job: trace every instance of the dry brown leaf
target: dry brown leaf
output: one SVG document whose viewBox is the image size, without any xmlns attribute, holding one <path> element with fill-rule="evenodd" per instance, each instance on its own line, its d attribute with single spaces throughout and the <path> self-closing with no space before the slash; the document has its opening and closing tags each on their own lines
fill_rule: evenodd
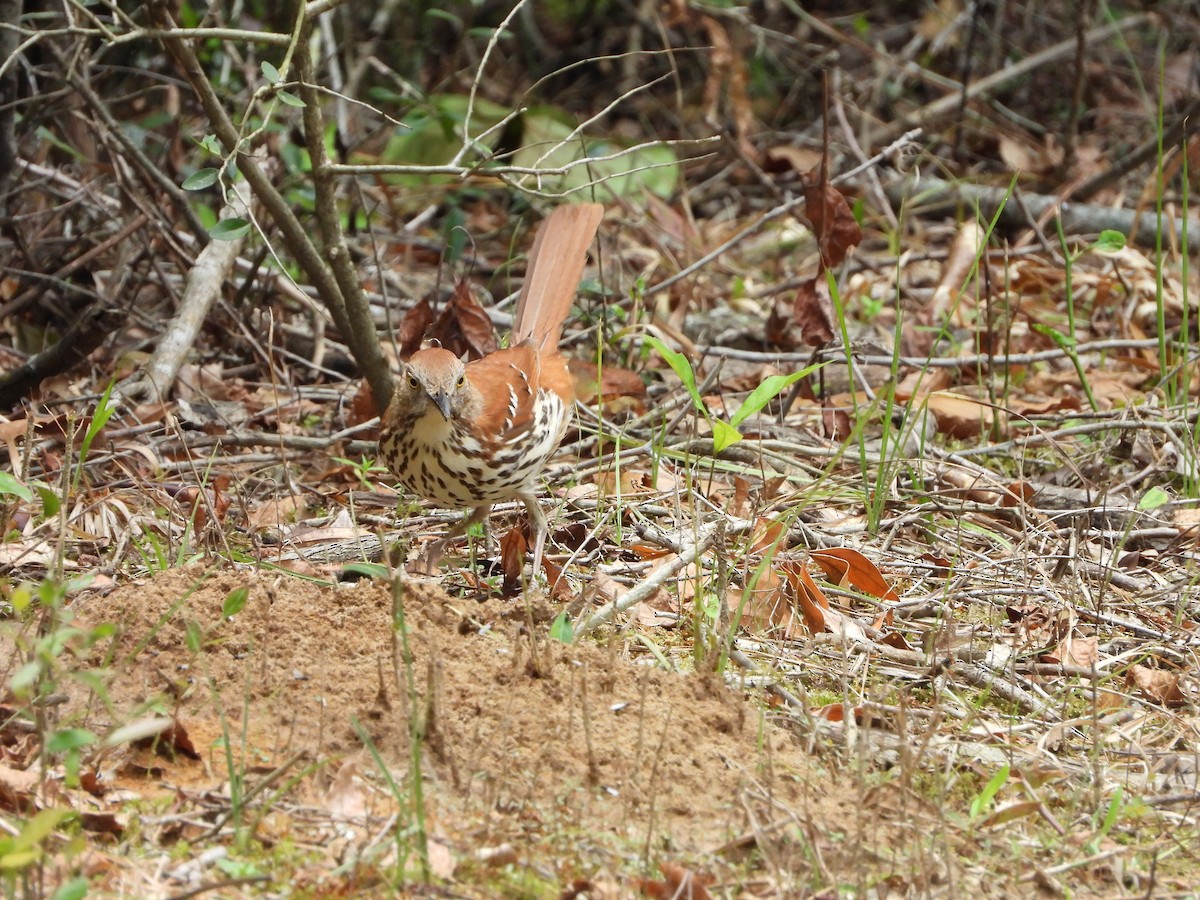
<svg viewBox="0 0 1200 900">
<path fill-rule="evenodd" d="M 769 148 L 765 151 L 763 169 L 769 173 L 792 173 L 797 176 L 801 176 L 817 168 L 821 162 L 822 154 L 820 150 L 790 145 L 778 145 Z"/>
<path fill-rule="evenodd" d="M 427 331 L 428 338 L 439 342 L 441 346 L 458 356 L 472 359 L 481 357 L 498 349 L 494 328 L 487 313 L 473 297 L 468 281 L 462 280 L 456 285 L 454 295 Z"/>
<path fill-rule="evenodd" d="M 1170 707 L 1184 706 L 1188 701 L 1180 687 L 1180 674 L 1164 670 L 1155 669 L 1139 664 L 1129 666 L 1126 677 L 1126 685 L 1135 686 L 1150 700 Z"/>
<path fill-rule="evenodd" d="M 563 570 L 547 556 L 542 557 L 542 566 L 546 576 L 551 599 L 562 601 L 571 600 L 572 592 L 569 582 L 562 578 Z"/>
<path fill-rule="evenodd" d="M 493 847 L 486 847 L 477 849 L 474 855 L 477 860 L 485 865 L 493 867 L 517 864 L 521 858 L 517 850 L 512 844 L 503 843 Z"/>
<path fill-rule="evenodd" d="M 992 432 L 994 422 L 1000 434 L 1007 432 L 1007 418 L 1003 410 L 995 409 L 965 395 L 949 391 L 934 391 L 924 398 L 929 410 L 933 414 L 939 431 L 952 437 L 965 440 L 978 438 Z"/>
<path fill-rule="evenodd" d="M 34 769 L 20 770 L 0 764 L 0 809 L 17 814 L 26 814 L 35 808 L 34 793 L 39 782 L 39 775 Z"/>
<path fill-rule="evenodd" d="M 916 34 L 930 42 L 939 39 L 948 47 L 956 47 L 961 39 L 961 30 L 955 24 L 961 14 L 961 0 L 937 0 L 936 4 L 928 4 L 914 30 Z"/>
<path fill-rule="evenodd" d="M 281 527 L 293 524 L 306 515 L 308 509 L 306 497 L 296 494 L 290 494 L 285 496 L 271 499 L 258 505 L 247 513 L 247 526 L 253 533 L 271 527 Z"/>
<path fill-rule="evenodd" d="M 428 298 L 422 298 L 408 310 L 396 329 L 397 352 L 401 361 L 406 360 L 419 349 L 433 322 L 433 311 L 432 306 Z"/>
<path fill-rule="evenodd" d="M 349 759 L 341 765 L 327 791 L 325 798 L 325 810 L 336 820 L 344 821 L 362 819 L 371 813 L 371 805 L 367 785 L 360 773 L 360 755 Z"/>
<path fill-rule="evenodd" d="M 370 530 L 357 526 L 348 511 L 343 509 L 338 512 L 333 521 L 321 526 L 299 526 L 288 534 L 288 541 L 293 544 L 311 545 L 319 543 L 355 540 L 371 534 Z"/>
<path fill-rule="evenodd" d="M 28 427 L 27 419 L 21 419 L 0 421 L 0 440 L 6 444 L 8 450 L 11 472 L 21 472 L 21 454 L 18 440 L 23 437 Z"/>
<path fill-rule="evenodd" d="M 848 411 L 843 407 L 833 408 L 822 406 L 822 433 L 827 439 L 837 442 L 843 442 L 848 439 L 852 432 L 853 424 Z"/>
<path fill-rule="evenodd" d="M 1000 505 L 1005 508 L 1012 508 L 1022 504 L 1027 504 L 1032 501 L 1037 492 L 1036 488 L 1024 481 L 1016 481 L 1009 485 L 1006 492 L 1000 499 Z"/>
<path fill-rule="evenodd" d="M 963 290 L 980 254 L 984 237 L 983 228 L 972 218 L 962 224 L 952 246 L 938 284 L 929 303 L 927 314 L 931 322 L 939 323 L 953 310 L 956 323 L 961 324 L 965 321 L 964 307 L 974 307 L 974 301 L 964 304 L 962 300 L 966 297 Z"/>
<path fill-rule="evenodd" d="M 593 362 L 571 358 L 567 363 L 573 379 L 577 399 L 587 406 L 602 400 L 607 415 L 643 409 L 647 391 L 645 383 L 637 372 L 614 365 L 605 365 L 601 371 Z"/>
<path fill-rule="evenodd" d="M 796 294 L 793 307 L 793 318 L 796 324 L 801 330 L 805 343 L 811 346 L 821 346 L 831 341 L 835 335 L 833 307 L 826 278 L 821 274 L 801 284 Z"/>
<path fill-rule="evenodd" d="M 515 525 L 500 542 L 501 566 L 503 575 L 502 588 L 502 593 L 507 596 L 513 596 L 520 592 L 523 566 L 528 544 L 524 527 Z"/>
<path fill-rule="evenodd" d="M 743 518 L 749 516 L 751 483 L 749 479 L 735 474 L 733 482 L 734 487 L 733 494 L 729 499 L 725 509 L 729 515 L 739 518 Z"/>
<path fill-rule="evenodd" d="M 759 554 L 773 547 L 781 547 L 783 539 L 787 532 L 787 526 L 782 522 L 761 517 L 756 520 L 754 528 L 751 533 L 749 545 L 746 552 L 752 555 Z"/>
<path fill-rule="evenodd" d="M 814 708 L 810 711 L 813 715 L 831 722 L 841 722 L 845 720 L 846 704 L 840 703 L 832 703 L 824 706 Z M 852 710 L 852 715 L 854 719 L 858 718 L 861 712 L 861 707 L 857 707 Z"/>
<path fill-rule="evenodd" d="M 914 396 L 920 397 L 936 391 L 947 389 L 954 383 L 949 368 L 937 368 L 931 370 L 915 369 L 911 371 L 896 385 L 894 393 L 897 402 L 907 402 Z"/>
<path fill-rule="evenodd" d="M 981 827 L 991 827 L 1029 816 L 1038 814 L 1041 804 L 1036 801 L 1016 801 L 997 809 L 980 823 Z"/>
<path fill-rule="evenodd" d="M 607 497 L 649 493 L 654 491 L 651 485 L 652 476 L 648 472 L 632 468 L 622 468 L 619 472 L 608 470 L 597 473 L 593 479 L 600 496 Z"/>
<path fill-rule="evenodd" d="M 355 393 L 350 405 L 347 415 L 347 425 L 352 427 L 363 424 L 379 415 L 378 411 L 375 406 L 373 393 L 367 380 L 363 379 Z M 369 432 L 365 431 L 361 433 L 362 438 L 368 440 L 378 439 L 378 425 Z"/>
<path fill-rule="evenodd" d="M 1175 509 L 1172 514 L 1174 524 L 1181 529 L 1181 536 L 1194 541 L 1200 540 L 1200 508 Z"/>
<path fill-rule="evenodd" d="M 843 588 L 850 586 L 881 600 L 899 602 L 899 596 L 889 584 L 875 565 L 860 552 L 851 548 L 830 548 L 810 551 L 810 556 L 822 569 L 830 581 Z"/>
<path fill-rule="evenodd" d="M 616 882 L 593 878 L 589 879 L 577 878 L 559 895 L 559 900 L 624 900 L 628 893 Z"/>
<path fill-rule="evenodd" d="M 752 587 L 742 589 L 730 587 L 726 596 L 726 604 L 731 619 L 751 633 L 762 634 L 773 632 L 776 628 L 782 628 L 786 634 L 792 631 L 792 606 L 785 595 L 783 580 L 775 569 L 767 567 Z"/>
<path fill-rule="evenodd" d="M 805 200 L 804 215 L 811 224 L 817 242 L 823 268 L 827 270 L 839 266 L 845 259 L 851 249 L 862 241 L 862 232 L 843 194 L 836 188 L 826 182 L 822 183 L 823 172 L 819 169 L 805 177 Z M 819 272 L 817 277 L 821 282 L 825 280 L 824 272 Z"/>
<path fill-rule="evenodd" d="M 629 550 L 633 553 L 641 560 L 655 560 L 674 555 L 672 551 L 659 545 L 638 543 L 630 546 Z"/>
<path fill-rule="evenodd" d="M 784 560 L 779 566 L 791 589 L 791 594 L 803 615 L 805 623 L 811 633 L 816 634 L 825 632 L 828 628 L 828 623 L 831 617 L 829 603 L 827 599 L 811 577 L 804 564 L 791 560 Z"/>
<path fill-rule="evenodd" d="M 699 876 L 674 863 L 662 862 L 660 868 L 664 876 L 664 881 L 654 881 L 647 879 L 640 879 L 636 882 L 639 889 L 645 894 L 655 900 L 711 900 L 711 895 L 706 886 L 712 883 L 711 877 Z"/>
<path fill-rule="evenodd" d="M 176 753 L 193 760 L 198 760 L 202 757 L 196 750 L 186 728 L 178 718 L 163 723 L 153 735 L 132 741 L 131 746 L 140 749 L 152 749 L 156 754 L 165 758 L 173 758 Z"/>
<path fill-rule="evenodd" d="M 1068 634 L 1053 650 L 1041 657 L 1043 661 L 1050 663 L 1057 663 L 1089 669 L 1099 660 L 1098 641 L 1097 637 L 1076 637 L 1072 634 Z"/>
<path fill-rule="evenodd" d="M 1035 415 L 1042 415 L 1054 412 L 1067 411 L 1076 411 L 1082 409 L 1082 398 L 1076 394 L 1064 394 L 1056 397 L 1020 398 L 1011 401 L 1008 405 L 1013 412 L 1026 416 Z"/>
<path fill-rule="evenodd" d="M 426 843 L 427 859 L 430 873 L 438 879 L 443 881 L 448 880 L 453 876 L 457 867 L 457 860 L 447 840 L 438 836 L 431 836 Z"/>
</svg>

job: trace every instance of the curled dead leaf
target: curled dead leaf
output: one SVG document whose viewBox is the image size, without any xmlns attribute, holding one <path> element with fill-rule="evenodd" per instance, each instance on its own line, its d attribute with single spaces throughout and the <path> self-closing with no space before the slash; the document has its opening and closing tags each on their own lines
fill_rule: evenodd
<svg viewBox="0 0 1200 900">
<path fill-rule="evenodd" d="M 1135 687 L 1145 696 L 1151 700 L 1169 707 L 1185 706 L 1188 701 L 1181 688 L 1179 673 L 1154 668 L 1134 663 L 1126 672 L 1126 684 Z"/>
<path fill-rule="evenodd" d="M 833 340 L 835 333 L 833 307 L 826 278 L 821 274 L 801 284 L 794 299 L 793 316 L 795 323 L 801 330 L 805 343 L 811 346 L 821 346 Z"/>
<path fill-rule="evenodd" d="M 896 591 L 890 586 L 877 567 L 860 552 L 851 548 L 830 548 L 810 551 L 810 556 L 822 569 L 830 581 L 841 587 L 852 587 L 864 593 L 882 600 L 898 602 L 900 598 Z"/>
<path fill-rule="evenodd" d="M 812 225 L 817 240 L 823 267 L 829 269 L 840 265 L 845 259 L 850 249 L 862 241 L 862 232 L 843 194 L 836 188 L 821 180 L 821 174 L 811 173 L 805 179 L 805 216 Z M 823 272 L 819 279 L 824 281 Z"/>
<path fill-rule="evenodd" d="M 949 391 L 935 391 L 925 396 L 924 400 L 934 417 L 939 431 L 952 437 L 965 440 L 996 432 L 997 436 L 1007 432 L 1008 422 L 1004 411 L 990 406 L 965 395 Z"/>
</svg>

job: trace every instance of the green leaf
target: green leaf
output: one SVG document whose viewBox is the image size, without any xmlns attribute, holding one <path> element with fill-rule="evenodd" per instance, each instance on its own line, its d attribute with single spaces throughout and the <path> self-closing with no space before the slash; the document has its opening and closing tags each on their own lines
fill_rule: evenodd
<svg viewBox="0 0 1200 900">
<path fill-rule="evenodd" d="M 200 625 L 194 620 L 189 619 L 186 623 L 185 628 L 185 639 L 186 645 L 189 651 L 194 654 L 199 652 L 203 645 L 203 635 Z"/>
<path fill-rule="evenodd" d="M 61 505 L 61 500 L 58 494 L 49 486 L 41 482 L 35 482 L 34 487 L 37 491 L 42 502 L 44 517 L 48 519 L 54 517 L 58 512 Z"/>
<path fill-rule="evenodd" d="M 32 491 L 12 475 L 6 472 L 0 471 L 0 496 L 5 495 L 13 495 L 27 502 L 33 501 L 33 495 Z"/>
<path fill-rule="evenodd" d="M 693 370 L 690 362 L 684 355 L 673 350 L 656 337 L 647 336 L 643 339 L 651 347 L 665 360 L 686 387 L 698 412 L 706 417 L 710 415 L 708 410 L 698 391 Z"/>
<path fill-rule="evenodd" d="M 1126 245 L 1126 240 L 1125 235 L 1118 231 L 1112 230 L 1105 230 L 1100 233 L 1098 239 L 1088 248 L 1093 251 L 1103 253 L 1116 253 L 1123 249 Z"/>
<path fill-rule="evenodd" d="M 215 240 L 238 240 L 245 236 L 250 230 L 250 223 L 241 218 L 231 217 L 220 221 L 209 230 L 209 236 Z"/>
<path fill-rule="evenodd" d="M 83 900 L 87 893 L 89 888 L 89 882 L 87 878 L 83 877 L 78 877 L 60 885 L 58 889 L 51 896 L 51 900 Z"/>
<path fill-rule="evenodd" d="M 569 644 L 573 641 L 574 633 L 574 627 L 565 609 L 560 612 L 551 625 L 549 635 L 552 640 L 556 640 L 564 644 Z"/>
<path fill-rule="evenodd" d="M 374 563 L 351 562 L 342 567 L 342 571 L 351 574 L 355 574 L 374 579 L 385 579 L 389 577 L 389 572 L 386 566 Z"/>
<path fill-rule="evenodd" d="M 784 390 L 800 379 L 806 377 L 827 364 L 827 362 L 820 362 L 786 376 L 778 375 L 769 376 L 750 394 L 730 420 L 730 424 L 736 427 L 750 416 L 759 412 L 773 399 Z"/>
<path fill-rule="evenodd" d="M 52 131 L 44 126 L 39 126 L 36 130 L 37 137 L 44 142 L 49 144 L 80 161 L 84 161 L 84 156 L 76 149 L 62 140 Z"/>
<path fill-rule="evenodd" d="M 188 619 L 184 630 L 185 634 L 184 637 L 187 644 L 187 649 L 194 653 L 199 653 L 204 644 L 204 632 L 200 630 L 200 624 L 193 619 Z"/>
<path fill-rule="evenodd" d="M 0 871 L 15 871 L 26 867 L 37 861 L 41 854 L 40 849 L 34 849 L 18 851 L 0 849 Z"/>
<path fill-rule="evenodd" d="M 578 123 L 557 106 L 533 106 L 521 116 L 521 146 L 512 157 L 514 165 L 550 169 L 572 166 L 565 174 L 549 174 L 540 180 L 541 187 L 561 191 L 575 191 L 578 198 L 610 203 L 616 196 L 640 199 L 647 191 L 661 197 L 668 197 L 675 192 L 679 178 L 678 158 L 672 148 L 654 144 L 632 147 L 586 135 L 574 134 Z"/>
<path fill-rule="evenodd" d="M 1143 511 L 1156 509 L 1168 503 L 1171 499 L 1170 494 L 1160 487 L 1155 486 L 1151 488 L 1142 496 L 1137 505 L 1138 509 Z"/>
<path fill-rule="evenodd" d="M 306 105 L 302 99 L 287 91 L 281 89 L 276 92 L 276 96 L 286 105 L 297 108 L 304 108 Z"/>
<path fill-rule="evenodd" d="M 230 877 L 236 879 L 245 879 L 259 877 L 263 872 L 253 861 L 233 859 L 226 857 L 217 860 L 215 864 L 217 868 Z"/>
<path fill-rule="evenodd" d="M 975 819 L 989 808 L 1000 790 L 1008 779 L 1010 767 L 1006 764 L 1001 767 L 971 804 L 970 817 Z"/>
<path fill-rule="evenodd" d="M 19 615 L 25 612 L 32 603 L 33 596 L 28 586 L 22 584 L 12 588 L 8 598 L 14 611 Z"/>
<path fill-rule="evenodd" d="M 248 599 L 249 593 L 248 587 L 243 586 L 230 591 L 224 599 L 222 609 L 222 619 L 229 619 L 240 612 L 245 606 Z"/>
<path fill-rule="evenodd" d="M 214 134 L 208 134 L 199 141 L 199 146 L 212 155 L 218 156 L 222 156 L 222 148 L 220 143 Z"/>
<path fill-rule="evenodd" d="M 1063 350 L 1069 350 L 1075 347 L 1077 342 L 1073 337 L 1063 333 L 1052 327 L 1041 323 L 1035 323 L 1031 326 L 1034 331 L 1048 337 Z"/>
<path fill-rule="evenodd" d="M 1100 829 L 1101 833 L 1105 835 L 1109 834 L 1116 823 L 1121 811 L 1123 795 L 1123 788 L 1118 784 L 1115 789 Z"/>
<path fill-rule="evenodd" d="M 17 852 L 38 847 L 64 820 L 76 814 L 71 810 L 59 808 L 52 808 L 43 810 L 35 815 L 14 839 L 13 850 Z"/>
<path fill-rule="evenodd" d="M 468 30 L 466 34 L 470 37 L 483 40 L 490 40 L 493 34 L 497 34 L 497 40 L 511 39 L 514 34 L 506 29 L 495 29 L 488 27 L 476 27 Z"/>
<path fill-rule="evenodd" d="M 710 420 L 713 431 L 714 453 L 719 453 L 729 446 L 741 440 L 743 436 L 736 428 L 720 419 L 714 418 Z"/>
<path fill-rule="evenodd" d="M 37 661 L 30 661 L 19 667 L 10 679 L 9 688 L 13 694 L 21 697 L 30 695 L 42 671 L 42 664 Z"/>
<path fill-rule="evenodd" d="M 109 382 L 99 401 L 85 434 L 81 455 L 86 455 L 86 449 L 107 423 L 117 409 L 110 399 L 115 385 L 115 378 Z"/>
<path fill-rule="evenodd" d="M 424 11 L 423 16 L 430 19 L 441 19 L 450 23 L 460 29 L 464 26 L 461 18 L 446 10 L 432 8 Z"/>
<path fill-rule="evenodd" d="M 189 191 L 194 191 L 203 189 L 208 187 L 217 182 L 219 175 L 219 169 L 213 168 L 205 168 L 194 173 L 182 182 L 182 189 Z"/>
<path fill-rule="evenodd" d="M 51 753 L 62 753 L 74 750 L 78 750 L 88 746 L 96 741 L 97 737 L 94 733 L 82 728 L 70 728 L 54 732 L 48 737 L 45 747 Z"/>
<path fill-rule="evenodd" d="M 276 67 L 268 61 L 265 60 L 261 62 L 260 68 L 265 78 L 272 84 L 278 83 L 281 79 L 280 73 Z"/>
</svg>

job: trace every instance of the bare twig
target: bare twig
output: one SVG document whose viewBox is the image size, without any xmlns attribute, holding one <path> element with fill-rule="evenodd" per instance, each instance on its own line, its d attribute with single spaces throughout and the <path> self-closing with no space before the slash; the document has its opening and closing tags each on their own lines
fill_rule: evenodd
<svg viewBox="0 0 1200 900">
<path fill-rule="evenodd" d="M 886 140 L 889 135 L 914 126 L 929 128 L 937 121 L 954 112 L 964 101 L 984 96 L 1048 64 L 1056 61 L 1076 51 L 1077 47 L 1076 37 L 1072 37 L 1031 55 L 1009 66 L 1004 67 L 968 86 L 963 86 L 960 92 L 949 94 L 901 118 L 898 123 L 887 130 L 881 138 Z M 1085 34 L 1086 43 L 1095 45 L 1115 36 L 1143 26 L 1151 20 L 1149 14 L 1137 14 L 1128 16 L 1117 22 L 1092 29 Z"/>
<path fill-rule="evenodd" d="M 662 586 L 688 566 L 694 563 L 710 549 L 721 533 L 740 534 L 752 529 L 755 524 L 752 520 L 720 520 L 700 528 L 691 546 L 670 563 L 658 569 L 629 591 L 601 607 L 576 627 L 575 634 L 578 640 L 619 614 L 651 596 Z"/>
<path fill-rule="evenodd" d="M 1132 240 L 1153 247 L 1156 234 L 1161 230 L 1170 231 L 1181 237 L 1184 225 L 1183 220 L 1172 217 L 1160 223 L 1154 214 L 1119 208 L 1064 202 L 1058 197 L 1022 193 L 1023 203 L 1034 216 L 1040 217 L 1056 205 L 1065 230 L 1084 233 L 1115 230 L 1130 236 Z M 895 179 L 884 186 L 893 204 L 919 202 L 923 204 L 979 206 L 980 212 L 989 217 L 1000 211 L 1002 222 L 1019 226 L 1026 224 L 1024 212 L 1015 204 L 1006 204 L 1007 188 L 951 182 L 931 177 Z M 1193 251 L 1200 248 L 1200 221 L 1190 220 L 1187 225 L 1188 248 Z"/>
<path fill-rule="evenodd" d="M 762 228 L 767 223 L 788 213 L 805 203 L 805 197 L 801 195 L 792 198 L 766 212 L 757 220 L 676 274 L 648 288 L 645 292 L 645 296 L 650 296 L 665 290 L 675 283 L 697 271 Z M 899 149 L 912 142 L 920 133 L 920 129 L 915 129 L 906 133 L 869 159 L 853 169 L 830 179 L 830 184 L 836 185 L 851 179 L 884 161 Z"/>
<path fill-rule="evenodd" d="M 245 241 L 244 237 L 239 239 L 210 241 L 199 254 L 188 275 L 179 310 L 144 369 L 119 387 L 120 394 L 133 401 L 167 398 L 178 373 L 235 263 Z M 236 206 L 226 206 L 221 218 L 236 216 L 245 205 L 235 193 Z"/>
</svg>

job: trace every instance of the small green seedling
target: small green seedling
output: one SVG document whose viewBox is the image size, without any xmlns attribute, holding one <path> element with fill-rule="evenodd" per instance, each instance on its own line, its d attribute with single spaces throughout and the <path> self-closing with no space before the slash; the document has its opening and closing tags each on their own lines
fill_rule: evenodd
<svg viewBox="0 0 1200 900">
<path fill-rule="evenodd" d="M 743 436 L 737 426 L 753 415 L 761 411 L 769 402 L 794 383 L 823 367 L 825 362 L 812 364 L 799 371 L 786 376 L 775 375 L 767 377 L 746 399 L 728 422 L 713 416 L 698 391 L 694 371 L 690 362 L 684 355 L 669 348 L 660 340 L 649 335 L 645 340 L 650 347 L 660 354 L 687 388 L 695 408 L 709 423 L 713 431 L 714 453 L 718 453 L 741 440 Z"/>
<path fill-rule="evenodd" d="M 1006 764 L 1000 768 L 983 789 L 973 800 L 970 807 L 970 818 L 973 823 L 991 808 L 998 793 L 1008 779 L 1010 772 L 1010 766 Z"/>
<path fill-rule="evenodd" d="M 360 461 L 356 462 L 346 458 L 337 457 L 333 458 L 334 462 L 350 467 L 363 490 L 374 491 L 375 487 L 371 481 L 371 476 L 382 474 L 388 471 L 386 467 L 377 463 L 375 459 L 364 455 Z"/>
<path fill-rule="evenodd" d="M 86 431 L 79 452 L 75 473 L 72 484 L 72 494 L 77 493 L 82 477 L 84 465 L 93 442 L 116 410 L 111 398 L 115 385 L 115 379 L 110 381 L 99 402 Z"/>
</svg>

